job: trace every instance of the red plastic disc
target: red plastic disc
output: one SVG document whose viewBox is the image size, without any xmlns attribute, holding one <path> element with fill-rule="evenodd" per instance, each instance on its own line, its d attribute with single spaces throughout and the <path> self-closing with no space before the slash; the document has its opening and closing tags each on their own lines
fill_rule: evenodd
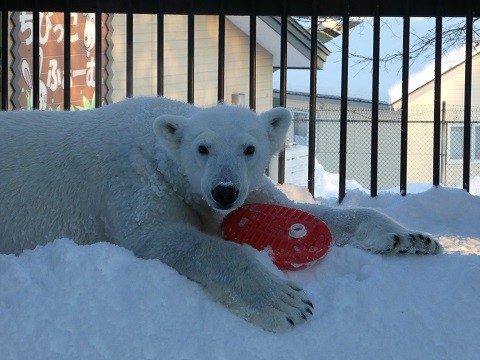
<svg viewBox="0 0 480 360">
<path fill-rule="evenodd" d="M 328 228 L 321 220 L 306 212 L 277 205 L 265 204 L 249 204 L 241 207 L 226 216 L 223 223 L 223 236 L 227 240 L 242 244 L 247 244 L 260 251 L 268 247 L 272 249 L 273 262 L 279 269 L 294 270 L 304 268 L 318 260 L 326 253 L 331 242 L 331 234 Z"/>
</svg>

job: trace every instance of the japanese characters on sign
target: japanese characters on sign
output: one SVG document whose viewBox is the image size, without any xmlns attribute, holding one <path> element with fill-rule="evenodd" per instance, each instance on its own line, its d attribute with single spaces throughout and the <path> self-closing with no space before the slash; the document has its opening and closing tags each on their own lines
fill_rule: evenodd
<svg viewBox="0 0 480 360">
<path fill-rule="evenodd" d="M 64 13 L 46 12 L 39 12 L 40 29 L 39 34 L 39 72 L 40 76 L 39 87 L 39 110 L 63 110 L 64 90 Z M 83 110 L 95 107 L 95 13 L 71 13 L 71 50 L 70 54 L 71 110 Z M 12 80 L 13 94 L 11 99 L 14 109 L 33 109 L 33 80 L 32 76 L 33 58 L 33 16 L 31 12 L 13 12 L 12 17 L 13 27 L 12 36 L 14 44 L 12 51 L 14 62 L 12 68 L 14 75 Z M 109 79 L 112 75 L 110 70 L 111 36 L 111 15 L 102 13 L 102 104 L 109 104 L 111 89 Z"/>
</svg>

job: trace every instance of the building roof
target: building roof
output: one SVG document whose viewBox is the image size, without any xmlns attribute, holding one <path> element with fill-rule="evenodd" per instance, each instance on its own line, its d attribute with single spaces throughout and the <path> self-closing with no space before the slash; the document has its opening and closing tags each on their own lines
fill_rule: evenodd
<svg viewBox="0 0 480 360">
<path fill-rule="evenodd" d="M 432 60 L 421 70 L 409 77 L 409 94 L 434 81 L 435 73 L 435 61 Z M 466 53 L 466 48 L 465 45 L 448 53 L 442 57 L 441 73 L 442 75 L 465 63 Z M 392 100 L 392 104 L 401 100 L 402 96 L 402 87 L 401 83 L 398 83 L 389 90 L 389 94 Z M 480 54 L 480 44 L 477 40 L 473 45 L 472 58 Z"/>
<path fill-rule="evenodd" d="M 356 97 L 348 97 L 348 106 L 359 107 L 371 107 L 372 102 L 371 99 L 360 98 Z M 324 94 L 316 94 L 317 101 L 320 101 L 321 103 L 340 104 L 341 98 L 340 96 Z M 291 91 L 287 91 L 287 96 L 299 98 L 304 98 L 308 102 L 310 94 L 308 92 L 296 91 Z M 390 109 L 391 105 L 385 101 L 379 101 L 379 109 Z M 279 90 L 275 89 L 273 91 L 275 99 L 279 94 Z"/>
<path fill-rule="evenodd" d="M 287 31 L 288 31 L 287 40 L 287 67 L 290 69 L 310 69 L 310 33 L 293 19 L 288 18 Z M 274 68 L 280 68 L 280 45 L 281 23 L 281 18 L 273 16 L 259 16 L 257 19 L 257 43 L 263 47 L 273 55 L 273 64 Z M 248 35 L 250 30 L 249 17 L 245 16 L 227 16 L 227 19 L 241 30 Z M 317 41 L 317 68 L 322 70 L 324 61 L 325 62 L 330 52 L 323 44 Z"/>
</svg>

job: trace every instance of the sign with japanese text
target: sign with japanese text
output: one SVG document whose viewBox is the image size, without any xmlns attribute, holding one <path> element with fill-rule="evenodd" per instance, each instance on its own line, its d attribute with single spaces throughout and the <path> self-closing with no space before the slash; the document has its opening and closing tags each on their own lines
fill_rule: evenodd
<svg viewBox="0 0 480 360">
<path fill-rule="evenodd" d="M 53 12 L 39 12 L 40 27 L 39 36 L 39 72 L 40 76 L 39 87 L 39 110 L 63 110 L 64 92 L 64 14 Z M 71 105 L 70 110 L 83 110 L 95 107 L 95 40 L 95 13 L 71 13 L 71 28 L 70 75 L 71 87 L 70 91 Z M 13 94 L 11 99 L 14 109 L 33 109 L 33 103 L 33 30 L 33 16 L 31 12 L 13 12 L 12 17 L 13 27 L 12 36 L 14 45 L 12 51 L 14 62 L 12 68 L 14 75 L 12 80 Z M 111 49 L 111 14 L 102 14 L 102 25 L 102 80 L 102 104 L 109 103 L 111 89 L 109 85 L 110 67 L 109 61 Z"/>
</svg>

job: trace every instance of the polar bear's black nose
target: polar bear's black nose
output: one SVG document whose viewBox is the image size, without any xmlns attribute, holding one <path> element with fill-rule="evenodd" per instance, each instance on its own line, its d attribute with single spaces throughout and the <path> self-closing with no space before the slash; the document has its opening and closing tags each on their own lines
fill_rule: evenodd
<svg viewBox="0 0 480 360">
<path fill-rule="evenodd" d="M 228 207 L 227 206 L 232 204 L 237 200 L 239 193 L 239 192 L 236 188 L 236 187 L 229 185 L 228 186 L 222 185 L 218 185 L 212 190 L 211 191 L 212 196 L 215 201 L 224 207 Z"/>
</svg>

